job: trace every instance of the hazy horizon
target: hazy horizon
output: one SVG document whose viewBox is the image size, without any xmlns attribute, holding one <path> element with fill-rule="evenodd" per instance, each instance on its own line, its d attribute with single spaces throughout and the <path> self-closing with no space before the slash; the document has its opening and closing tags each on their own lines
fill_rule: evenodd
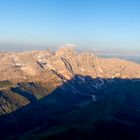
<svg viewBox="0 0 140 140">
<path fill-rule="evenodd" d="M 79 1 L 51 0 L 20 0 L 22 1 L 14 0 L 2 0 L 0 6 L 1 21 L 0 24 L 0 50 L 13 51 L 34 50 L 52 48 L 56 48 L 61 45 L 70 43 L 80 47 L 81 49 L 90 50 L 94 49 L 107 51 L 111 50 L 118 51 L 131 51 L 135 52 L 140 51 L 140 43 L 139 39 L 140 35 L 140 20 L 139 16 L 140 12 L 139 6 L 140 2 L 137 0 L 121 0 L 116 1 L 106 0 L 107 1 L 99 0 L 83 0 Z"/>
</svg>

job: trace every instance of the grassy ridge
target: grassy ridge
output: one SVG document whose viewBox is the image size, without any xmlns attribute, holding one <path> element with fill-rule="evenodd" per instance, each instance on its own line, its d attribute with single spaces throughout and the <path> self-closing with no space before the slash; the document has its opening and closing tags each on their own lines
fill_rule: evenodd
<svg viewBox="0 0 140 140">
<path fill-rule="evenodd" d="M 10 81 L 6 80 L 7 81 L 0 81 L 0 90 L 8 88 L 13 86 L 13 85 Z"/>
</svg>

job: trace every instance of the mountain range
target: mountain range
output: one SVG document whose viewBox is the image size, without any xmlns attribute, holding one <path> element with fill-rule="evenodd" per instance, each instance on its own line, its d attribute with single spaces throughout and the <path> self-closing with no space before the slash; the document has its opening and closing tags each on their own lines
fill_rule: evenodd
<svg viewBox="0 0 140 140">
<path fill-rule="evenodd" d="M 1 139 L 45 139 L 50 140 L 55 139 L 94 140 L 117 140 L 132 139 L 136 140 L 140 139 L 139 131 L 140 127 L 140 65 L 136 63 L 116 58 L 101 58 L 90 52 L 84 52 L 78 53 L 72 48 L 60 48 L 59 50 L 53 51 L 49 49 L 44 51 L 14 52 L 1 52 L 0 55 L 0 102 L 0 135 Z"/>
</svg>

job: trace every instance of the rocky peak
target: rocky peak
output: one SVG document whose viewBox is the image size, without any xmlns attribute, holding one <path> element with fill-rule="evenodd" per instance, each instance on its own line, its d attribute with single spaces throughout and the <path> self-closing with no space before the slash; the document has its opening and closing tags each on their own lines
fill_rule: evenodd
<svg viewBox="0 0 140 140">
<path fill-rule="evenodd" d="M 2 51 L 0 51 L 0 58 L 5 56 L 6 54 L 6 52 Z"/>
<path fill-rule="evenodd" d="M 75 50 L 73 49 L 75 48 L 66 47 L 65 47 L 58 49 L 56 52 L 56 56 L 60 57 L 65 56 L 66 57 L 71 56 L 75 56 L 76 54 Z"/>
</svg>

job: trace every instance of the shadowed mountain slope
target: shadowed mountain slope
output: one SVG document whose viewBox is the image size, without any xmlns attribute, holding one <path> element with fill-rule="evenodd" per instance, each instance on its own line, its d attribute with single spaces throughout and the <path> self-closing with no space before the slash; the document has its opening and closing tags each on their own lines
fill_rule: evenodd
<svg viewBox="0 0 140 140">
<path fill-rule="evenodd" d="M 39 88 L 44 90 L 44 88 L 34 83 L 21 83 L 16 87 L 11 88 L 12 94 L 16 94 L 21 97 L 26 99 L 29 102 L 25 105 L 21 106 L 11 113 L 0 116 L 0 124 L 1 133 L 0 131 L 1 138 L 6 136 L 12 139 L 18 138 L 29 139 L 96 139 L 94 140 L 102 139 L 121 139 L 136 139 L 140 138 L 139 132 L 140 120 L 139 122 L 140 114 L 140 79 L 106 79 L 98 78 L 94 79 L 88 76 L 76 75 L 74 78 L 66 82 L 62 85 L 54 90 L 51 94 L 47 96 L 47 89 L 44 96 L 38 99 L 37 95 L 44 92 L 42 92 L 39 89 L 38 92 L 32 92 L 35 88 Z"/>
</svg>

